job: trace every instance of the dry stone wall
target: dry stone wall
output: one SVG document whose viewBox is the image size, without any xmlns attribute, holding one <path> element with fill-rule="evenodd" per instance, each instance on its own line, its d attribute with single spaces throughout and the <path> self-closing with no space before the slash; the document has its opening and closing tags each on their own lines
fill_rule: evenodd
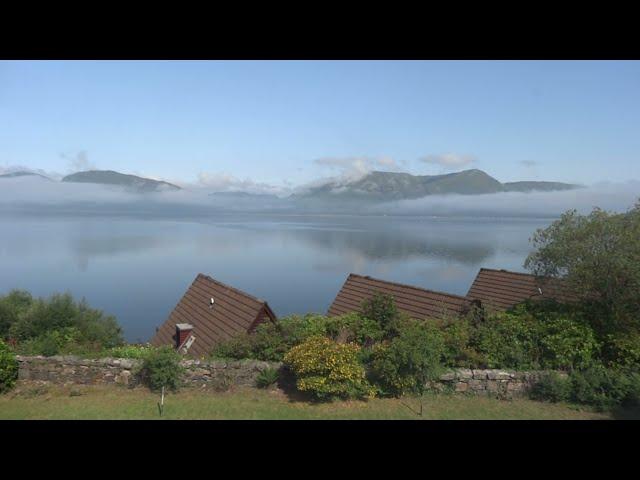
<svg viewBox="0 0 640 480">
<path fill-rule="evenodd" d="M 56 356 L 52 357 L 32 356 L 16 356 L 19 363 L 19 380 L 45 381 L 60 384 L 119 384 L 132 387 L 140 384 L 136 372 L 141 363 L 139 360 L 114 358 L 94 359 L 85 359 L 72 356 Z M 479 370 L 459 369 L 444 374 L 429 386 L 436 390 L 469 394 L 480 394 L 512 397 L 526 394 L 544 372 L 540 371 L 522 372 L 492 369 Z M 233 361 L 214 361 L 184 360 L 182 363 L 185 368 L 184 382 L 186 386 L 205 388 L 224 389 L 234 385 L 254 386 L 260 372 L 269 368 L 282 369 L 282 363 L 249 360 Z"/>
<path fill-rule="evenodd" d="M 459 369 L 443 374 L 437 382 L 432 383 L 431 387 L 438 390 L 444 390 L 457 393 L 480 394 L 511 397 L 525 395 L 545 372 L 541 371 L 513 371 L 494 369 Z"/>
<path fill-rule="evenodd" d="M 140 383 L 137 372 L 141 364 L 141 360 L 114 358 L 92 359 L 79 358 L 74 356 L 55 356 L 51 357 L 35 356 L 16 356 L 19 364 L 18 379 L 23 380 L 45 381 L 58 384 L 120 384 L 134 387 Z M 233 385 L 253 386 L 260 372 L 268 368 L 281 368 L 281 363 L 245 360 L 239 361 L 210 361 L 186 360 L 181 363 L 185 368 L 184 382 L 188 386 L 198 386 L 227 387 Z"/>
</svg>

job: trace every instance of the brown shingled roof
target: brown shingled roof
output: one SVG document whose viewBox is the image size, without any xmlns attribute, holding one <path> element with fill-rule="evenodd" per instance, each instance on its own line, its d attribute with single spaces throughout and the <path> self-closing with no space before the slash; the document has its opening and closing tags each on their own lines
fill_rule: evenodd
<svg viewBox="0 0 640 480">
<path fill-rule="evenodd" d="M 563 279 L 538 277 L 530 274 L 500 270 L 481 268 L 467 294 L 470 299 L 480 300 L 485 308 L 492 310 L 506 310 L 526 300 L 554 299 L 560 302 L 574 301 L 576 297 L 569 290 Z"/>
<path fill-rule="evenodd" d="M 168 345 L 176 347 L 176 324 L 185 323 L 193 325 L 193 335 L 197 338 L 189 350 L 189 355 L 197 357 L 208 355 L 216 344 L 242 332 L 250 332 L 260 323 L 267 320 L 276 321 L 276 316 L 266 302 L 237 289 L 217 281 L 210 277 L 203 274 L 198 275 L 182 298 L 173 310 L 167 320 L 158 330 L 150 343 L 155 346 Z M 210 302 L 210 298 L 215 300 L 212 308 Z"/>
<path fill-rule="evenodd" d="M 372 297 L 374 293 L 390 294 L 394 297 L 398 310 L 416 319 L 441 318 L 447 315 L 457 316 L 465 313 L 470 309 L 471 301 L 465 297 L 423 289 L 418 287 L 385 281 L 351 273 L 328 310 L 328 316 L 334 316 L 352 312 L 360 312 L 363 301 Z"/>
</svg>

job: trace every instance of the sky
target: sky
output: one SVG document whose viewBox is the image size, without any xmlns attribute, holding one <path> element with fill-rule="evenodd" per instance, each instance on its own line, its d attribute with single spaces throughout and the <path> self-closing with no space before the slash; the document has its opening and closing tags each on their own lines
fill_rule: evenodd
<svg viewBox="0 0 640 480">
<path fill-rule="evenodd" d="M 587 185 L 640 179 L 640 62 L 600 61 L 228 61 L 0 61 L 0 171 L 26 167 L 59 176 L 86 169 L 108 169 L 176 182 L 200 184 L 216 190 L 255 188 L 263 190 L 289 188 L 336 175 L 356 175 L 373 169 L 401 171 L 424 175 L 479 168 L 501 181 L 534 180 L 560 181 Z"/>
</svg>

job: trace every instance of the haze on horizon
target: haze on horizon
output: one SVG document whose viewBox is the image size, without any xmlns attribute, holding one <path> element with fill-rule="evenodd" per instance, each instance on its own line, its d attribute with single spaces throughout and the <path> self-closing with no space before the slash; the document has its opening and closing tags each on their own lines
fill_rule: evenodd
<svg viewBox="0 0 640 480">
<path fill-rule="evenodd" d="M 245 191 L 283 194 L 328 179 L 353 179 L 375 170 L 410 172 L 415 175 L 432 175 L 478 167 L 501 181 L 540 180 L 592 185 L 604 182 L 620 184 L 639 179 L 638 156 L 640 149 L 640 63 L 635 61 L 455 61 L 132 61 L 0 61 L 0 173 L 26 169 L 58 178 L 73 172 L 92 169 L 113 170 L 211 191 Z"/>
</svg>

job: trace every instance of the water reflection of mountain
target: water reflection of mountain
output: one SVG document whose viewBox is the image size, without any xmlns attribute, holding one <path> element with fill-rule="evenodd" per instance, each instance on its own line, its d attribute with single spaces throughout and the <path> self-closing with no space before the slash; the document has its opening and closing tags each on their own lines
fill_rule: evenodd
<svg viewBox="0 0 640 480">
<path fill-rule="evenodd" d="M 117 234 L 113 231 L 113 227 L 90 229 L 90 236 L 76 231 L 70 241 L 72 251 L 82 269 L 86 270 L 89 258 L 152 251 L 163 253 L 176 249 L 185 249 L 184 254 L 191 255 L 195 252 L 206 256 L 225 255 L 237 255 L 239 251 L 251 251 L 255 249 L 285 249 L 288 242 L 321 252 L 326 251 L 361 261 L 403 261 L 409 259 L 425 259 L 440 260 L 473 266 L 485 263 L 500 252 L 527 255 L 527 237 L 531 227 L 517 224 L 475 224 L 471 222 L 424 222 L 371 219 L 356 219 L 352 222 L 333 218 L 282 222 L 264 218 L 259 221 L 231 217 L 222 219 L 209 218 L 202 222 L 134 222 L 118 223 Z"/>
<path fill-rule="evenodd" d="M 347 253 L 352 252 L 359 254 L 370 260 L 404 260 L 411 257 L 433 258 L 457 261 L 464 264 L 476 265 L 495 254 L 495 248 L 490 242 L 471 238 L 444 239 L 433 236 L 425 236 L 405 231 L 388 232 L 374 231 L 318 230 L 290 230 L 287 234 L 310 244 L 337 252 Z"/>
<path fill-rule="evenodd" d="M 165 249 L 176 244 L 169 238 L 156 235 L 124 235 L 120 236 L 82 237 L 71 238 L 70 246 L 79 269 L 82 271 L 87 271 L 90 259 L 103 256 L 113 256 L 159 249 Z"/>
</svg>

